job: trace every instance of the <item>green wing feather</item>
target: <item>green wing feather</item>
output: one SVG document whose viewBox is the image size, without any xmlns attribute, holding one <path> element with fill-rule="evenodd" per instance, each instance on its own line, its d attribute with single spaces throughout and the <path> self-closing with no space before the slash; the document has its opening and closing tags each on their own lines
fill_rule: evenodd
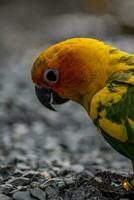
<svg viewBox="0 0 134 200">
<path fill-rule="evenodd" d="M 104 88 L 95 95 L 92 100 L 90 108 L 90 115 L 93 120 L 95 124 L 100 130 L 102 134 L 109 144 L 119 152 L 129 159 L 134 160 L 134 72 L 132 71 L 126 71 L 124 72 L 120 72 L 113 74 L 105 88 Z"/>
</svg>

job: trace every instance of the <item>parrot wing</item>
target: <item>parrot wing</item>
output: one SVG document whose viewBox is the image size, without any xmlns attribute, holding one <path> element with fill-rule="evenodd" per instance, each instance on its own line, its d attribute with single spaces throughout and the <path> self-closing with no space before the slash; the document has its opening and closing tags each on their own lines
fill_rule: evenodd
<svg viewBox="0 0 134 200">
<path fill-rule="evenodd" d="M 93 97 L 90 108 L 90 115 L 96 125 L 104 137 L 111 146 L 126 157 L 127 157 L 132 160 L 134 160 L 134 71 L 124 71 L 120 72 L 117 72 L 113 74 L 108 83 L 108 84 Z"/>
</svg>

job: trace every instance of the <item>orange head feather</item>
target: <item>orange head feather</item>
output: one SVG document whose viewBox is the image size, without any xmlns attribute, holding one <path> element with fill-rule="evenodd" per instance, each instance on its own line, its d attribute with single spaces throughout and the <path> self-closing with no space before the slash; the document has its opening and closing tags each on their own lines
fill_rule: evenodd
<svg viewBox="0 0 134 200">
<path fill-rule="evenodd" d="M 89 100 L 99 89 L 103 87 L 107 79 L 107 75 L 109 70 L 108 49 L 104 43 L 94 39 L 82 38 L 73 38 L 75 39 L 70 39 L 57 44 L 47 49 L 42 53 L 38 57 L 34 63 L 32 69 L 32 78 L 33 82 L 41 86 L 42 87 L 46 87 L 50 88 L 58 93 L 62 97 L 70 99 L 81 103 L 83 96 L 88 94 Z M 58 71 L 59 76 L 57 81 L 53 82 L 48 82 L 44 77 L 45 72 L 49 69 L 52 69 Z"/>
</svg>

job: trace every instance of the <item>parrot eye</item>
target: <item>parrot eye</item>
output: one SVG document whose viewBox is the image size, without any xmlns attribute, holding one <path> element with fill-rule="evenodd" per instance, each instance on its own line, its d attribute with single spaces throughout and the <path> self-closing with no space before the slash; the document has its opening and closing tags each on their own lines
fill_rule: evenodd
<svg viewBox="0 0 134 200">
<path fill-rule="evenodd" d="M 49 83 L 56 83 L 59 79 L 59 74 L 58 70 L 54 69 L 47 69 L 44 74 L 44 79 Z"/>
</svg>

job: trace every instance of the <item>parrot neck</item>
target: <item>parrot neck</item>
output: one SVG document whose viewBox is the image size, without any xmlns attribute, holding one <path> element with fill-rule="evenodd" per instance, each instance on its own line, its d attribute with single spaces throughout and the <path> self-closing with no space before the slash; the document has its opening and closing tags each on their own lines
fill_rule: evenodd
<svg viewBox="0 0 134 200">
<path fill-rule="evenodd" d="M 84 95 L 79 103 L 82 105 L 89 115 L 90 111 L 90 106 L 92 98 L 90 91 L 89 93 L 87 93 Z"/>
<path fill-rule="evenodd" d="M 134 56 L 125 52 L 119 50 L 108 45 L 105 46 L 108 52 L 104 51 L 102 51 L 106 49 L 105 48 L 99 52 L 99 54 L 96 60 L 98 60 L 97 65 L 96 63 L 92 63 L 92 68 L 88 68 L 88 67 L 86 68 L 91 70 L 88 72 L 87 70 L 87 75 L 92 74 L 90 77 L 88 84 L 86 84 L 86 85 L 82 91 L 81 98 L 79 102 L 86 110 L 89 114 L 90 112 L 90 106 L 92 99 L 96 93 L 100 91 L 101 89 L 105 87 L 109 80 L 112 74 L 117 72 L 127 70 L 134 69 Z M 88 77 L 89 77 L 88 75 L 87 79 L 88 81 Z M 105 57 L 103 56 L 106 55 Z M 88 86 L 89 84 L 89 88 Z"/>
<path fill-rule="evenodd" d="M 90 106 L 90 99 L 89 101 L 90 97 L 89 99 L 88 95 L 85 95 L 82 100 L 81 106 L 82 105 L 85 109 L 89 114 Z"/>
<path fill-rule="evenodd" d="M 120 51 L 116 49 L 115 50 L 115 55 L 112 55 L 112 56 L 109 62 L 109 66 L 106 71 L 102 70 L 102 71 L 103 72 L 99 71 L 99 77 L 96 77 L 92 83 L 91 85 L 90 83 L 90 90 L 88 87 L 86 93 L 83 95 L 79 103 L 85 108 L 89 115 L 90 111 L 90 107 L 92 99 L 100 90 L 106 86 L 110 79 L 110 78 L 114 73 L 123 71 L 134 70 L 134 56 L 130 54 Z M 100 76 L 100 80 L 99 78 Z M 101 83 L 100 81 L 101 79 Z M 101 74 L 102 73 L 104 74 Z M 102 77 L 104 78 L 101 78 Z"/>
</svg>

